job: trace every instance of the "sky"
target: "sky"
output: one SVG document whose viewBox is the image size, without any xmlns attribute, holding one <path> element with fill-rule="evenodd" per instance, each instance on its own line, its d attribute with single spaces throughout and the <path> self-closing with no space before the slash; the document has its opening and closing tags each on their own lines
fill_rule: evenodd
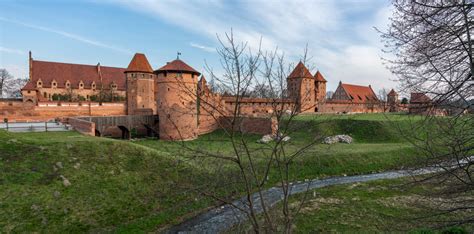
<svg viewBox="0 0 474 234">
<path fill-rule="evenodd" d="M 5 68 L 16 77 L 28 77 L 28 51 L 32 51 L 33 58 L 39 60 L 96 65 L 99 61 L 104 66 L 126 67 L 135 52 L 145 53 L 154 69 L 158 69 L 169 61 L 174 60 L 180 51 L 181 59 L 199 71 L 205 72 L 204 68 L 206 63 L 216 70 L 220 70 L 219 57 L 215 50 L 219 45 L 217 35 L 223 35 L 232 29 L 238 40 L 248 42 L 250 47 L 256 48 L 262 38 L 262 49 L 271 50 L 277 47 L 286 55 L 287 61 L 296 64 L 300 59 L 307 43 L 311 60 L 313 75 L 318 69 L 328 81 L 327 86 L 328 91 L 336 88 L 339 82 L 363 85 L 371 85 L 376 91 L 382 88 L 397 88 L 395 78 L 385 67 L 380 58 L 388 56 L 382 52 L 383 44 L 374 27 L 384 30 L 388 26 L 391 9 L 389 0 L 242 0 L 47 0 L 0 0 L 0 68 Z"/>
</svg>

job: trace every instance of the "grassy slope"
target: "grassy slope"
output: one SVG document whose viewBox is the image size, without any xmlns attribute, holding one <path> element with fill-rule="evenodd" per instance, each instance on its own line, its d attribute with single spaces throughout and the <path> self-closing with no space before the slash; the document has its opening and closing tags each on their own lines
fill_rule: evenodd
<svg viewBox="0 0 474 234">
<path fill-rule="evenodd" d="M 401 232 L 412 231 L 426 233 L 434 233 L 426 228 L 442 220 L 449 219 L 451 214 L 431 217 L 427 219 L 419 219 L 434 214 L 436 207 L 443 198 L 438 198 L 434 201 L 422 196 L 425 192 L 439 189 L 432 184 L 418 185 L 409 185 L 410 179 L 398 179 L 394 180 L 385 180 L 354 184 L 333 186 L 320 189 L 314 194 L 310 194 L 308 199 L 295 221 L 296 233 L 329 232 L 345 233 L 364 232 Z M 297 206 L 302 195 L 292 197 L 293 206 Z M 468 211 L 455 214 L 459 217 L 471 217 Z M 473 230 L 473 225 L 467 225 L 461 228 L 468 230 Z"/>
<path fill-rule="evenodd" d="M 40 231 L 70 232 L 124 228 L 124 230 L 133 228 L 149 230 L 171 221 L 188 212 L 209 205 L 205 200 L 194 201 L 188 196 L 182 196 L 180 189 L 174 184 L 175 180 L 182 185 L 192 181 L 176 176 L 181 173 L 193 173 L 197 179 L 199 170 L 185 165 L 179 166 L 162 154 L 153 150 L 126 142 L 100 138 L 86 137 L 73 132 L 65 133 L 45 133 L 11 134 L 0 131 L 0 232 L 17 232 Z M 65 187 L 59 175 L 66 177 L 73 185 Z M 146 220 L 140 220 L 137 225 L 137 220 L 146 216 Z M 60 161 L 63 168 L 56 166 Z"/>
<path fill-rule="evenodd" d="M 0 231 L 21 231 L 44 230 L 63 231 L 108 230 L 129 231 L 138 230 L 149 231 L 168 223 L 175 222 L 184 214 L 189 214 L 212 204 L 208 199 L 197 198 L 183 187 L 190 184 L 199 185 L 204 178 L 209 178 L 208 173 L 216 168 L 212 160 L 195 160 L 185 161 L 183 155 L 189 154 L 179 144 L 153 140 L 130 142 L 82 136 L 76 133 L 45 133 L 13 134 L 0 131 L 0 211 Z M 318 119 L 308 127 L 298 130 L 290 135 L 292 139 L 287 147 L 295 150 L 313 138 L 328 135 L 345 133 L 354 137 L 355 144 L 317 145 L 311 149 L 296 162 L 293 173 L 296 179 L 321 177 L 329 175 L 356 174 L 392 169 L 411 164 L 414 154 L 414 150 L 398 136 L 392 126 L 379 115 L 356 115 L 348 117 L 344 116 L 328 121 Z M 222 132 L 218 131 L 185 143 L 187 146 L 203 148 L 216 152 L 231 152 L 230 144 Z M 300 116 L 295 125 L 309 122 L 315 116 Z M 59 175 L 63 175 L 71 181 L 72 185 L 68 187 L 63 185 Z M 260 136 L 251 135 L 246 137 L 250 142 L 255 142 Z M 64 165 L 56 171 L 52 168 L 58 161 Z M 252 147 L 258 148 L 262 145 L 252 143 Z M 402 124 L 405 118 L 396 116 Z M 80 162 L 79 170 L 72 167 Z M 214 179 L 225 181 L 225 177 L 219 177 Z M 277 176 L 270 175 L 271 179 Z"/>
</svg>

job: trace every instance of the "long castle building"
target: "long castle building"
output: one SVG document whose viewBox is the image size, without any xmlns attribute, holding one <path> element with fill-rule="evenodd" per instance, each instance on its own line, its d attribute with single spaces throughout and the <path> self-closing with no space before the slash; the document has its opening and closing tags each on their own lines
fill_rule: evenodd
<svg viewBox="0 0 474 234">
<path fill-rule="evenodd" d="M 152 115 L 159 116 L 159 126 L 160 138 L 165 140 L 186 139 L 194 139 L 200 134 L 214 130 L 216 123 L 208 112 L 204 101 L 199 102 L 199 98 L 209 101 L 223 109 L 218 114 L 224 116 L 227 110 L 232 110 L 236 103 L 234 98 L 211 92 L 207 86 L 205 78 L 196 70 L 178 58 L 155 70 L 152 67 L 144 54 L 138 53 L 134 55 L 127 68 L 108 67 L 100 65 L 87 65 L 42 61 L 34 60 L 30 52 L 29 60 L 30 79 L 21 91 L 24 105 L 39 106 L 54 106 L 56 102 L 61 107 L 66 109 L 67 103 L 78 103 L 79 108 L 84 105 L 80 103 L 88 103 L 89 113 L 68 112 L 63 115 L 59 112 L 55 112 L 47 117 L 64 117 L 78 115 L 96 115 L 90 103 L 98 103 L 97 109 L 101 109 L 108 103 L 117 103 L 117 111 L 103 112 L 96 112 L 102 115 Z M 304 113 L 313 112 L 331 113 L 342 112 L 378 112 L 385 111 L 371 87 L 346 84 L 340 82 L 332 98 L 326 99 L 326 85 L 327 81 L 319 70 L 313 75 L 302 62 L 299 62 L 287 78 L 288 98 L 279 100 L 260 98 L 243 98 L 240 102 L 241 114 L 248 116 L 271 116 L 275 102 L 289 109 L 293 108 L 298 112 Z M 37 113 L 23 113 L 39 116 L 43 113 L 38 109 Z M 8 115 L 9 111 L 3 111 L 3 115 Z M 16 111 L 17 115 L 24 112 Z"/>
</svg>

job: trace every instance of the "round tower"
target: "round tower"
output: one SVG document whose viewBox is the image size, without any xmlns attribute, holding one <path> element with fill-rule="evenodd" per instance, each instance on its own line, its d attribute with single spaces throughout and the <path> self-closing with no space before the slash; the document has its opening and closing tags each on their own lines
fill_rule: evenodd
<svg viewBox="0 0 474 234">
<path fill-rule="evenodd" d="M 169 140 L 188 140 L 197 138 L 198 134 L 197 113 L 197 90 L 198 76 L 201 74 L 178 58 L 155 71 L 156 79 L 157 112 L 159 116 L 159 127 L 160 139 Z"/>
<path fill-rule="evenodd" d="M 153 70 L 148 61 L 145 55 L 140 53 L 136 53 L 125 71 L 126 79 L 127 115 L 151 115 L 156 114 L 155 90 L 154 81 L 155 76 Z"/>
</svg>

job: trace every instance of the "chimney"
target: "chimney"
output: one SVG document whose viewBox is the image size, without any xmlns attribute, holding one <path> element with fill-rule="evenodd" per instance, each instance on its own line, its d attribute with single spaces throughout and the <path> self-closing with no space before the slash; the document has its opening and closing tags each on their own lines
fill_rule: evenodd
<svg viewBox="0 0 474 234">
<path fill-rule="evenodd" d="M 33 62 L 32 53 L 33 52 L 29 51 L 29 80 L 33 80 Z"/>
</svg>

